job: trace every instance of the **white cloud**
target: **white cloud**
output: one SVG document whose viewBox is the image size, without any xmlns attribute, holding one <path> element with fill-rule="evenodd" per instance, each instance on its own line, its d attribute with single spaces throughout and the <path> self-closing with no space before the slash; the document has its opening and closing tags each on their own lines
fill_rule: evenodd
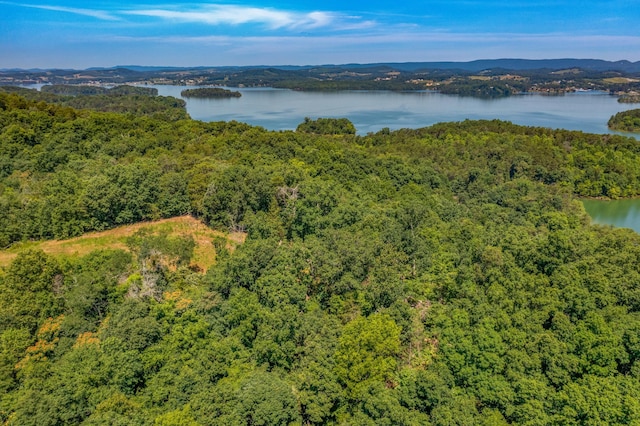
<svg viewBox="0 0 640 426">
<path fill-rule="evenodd" d="M 287 28 L 292 29 L 310 29 L 331 26 L 340 16 L 330 12 L 317 11 L 306 13 L 264 8 L 250 7 L 231 5 L 211 5 L 203 8 L 190 10 L 173 10 L 164 8 L 133 10 L 123 12 L 124 14 L 157 18 L 183 23 L 197 23 L 211 25 L 221 25 L 262 24 L 271 29 Z"/>
<path fill-rule="evenodd" d="M 74 8 L 51 5 L 40 5 L 26 4 L 7 2 L 0 2 L 0 3 L 5 4 L 16 6 L 61 12 L 91 17 L 102 20 L 118 20 L 119 18 L 112 14 L 108 12 L 100 10 L 79 8 Z"/>
<path fill-rule="evenodd" d="M 122 20 L 125 16 L 132 17 L 144 17 L 179 23 L 191 23 L 211 25 L 233 25 L 254 24 L 263 25 L 269 29 L 309 30 L 325 28 L 348 31 L 371 27 L 375 25 L 374 21 L 366 20 L 356 16 L 349 16 L 335 12 L 325 11 L 317 11 L 305 12 L 246 6 L 219 4 L 213 4 L 201 6 L 195 6 L 189 9 L 174 7 L 143 8 L 139 9 L 134 6 L 127 10 L 107 11 L 96 9 L 75 8 L 55 5 L 39 5 L 1 1 L 0 4 L 54 11 L 79 15 L 87 16 L 102 20 Z"/>
</svg>

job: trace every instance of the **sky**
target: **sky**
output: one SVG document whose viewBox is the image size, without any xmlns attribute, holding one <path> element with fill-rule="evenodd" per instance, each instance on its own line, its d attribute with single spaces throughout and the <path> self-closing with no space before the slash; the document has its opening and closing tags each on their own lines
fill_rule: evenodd
<svg viewBox="0 0 640 426">
<path fill-rule="evenodd" d="M 176 66 L 278 65 L 308 65 L 387 62 L 466 61 L 478 59 L 517 58 L 531 59 L 584 58 L 639 61 L 640 57 L 640 0 L 486 0 L 325 0 L 321 2 L 284 0 L 276 3 L 259 0 L 207 2 L 170 0 L 166 2 L 48 0 L 0 1 L 0 68 L 69 68 L 108 67 L 121 65 Z"/>
</svg>

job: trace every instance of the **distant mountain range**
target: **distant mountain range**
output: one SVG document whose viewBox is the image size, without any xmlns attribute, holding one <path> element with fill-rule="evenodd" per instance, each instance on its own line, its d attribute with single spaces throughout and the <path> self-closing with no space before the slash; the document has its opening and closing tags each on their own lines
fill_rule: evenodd
<svg viewBox="0 0 640 426">
<path fill-rule="evenodd" d="M 610 61 L 594 59 L 568 59 L 544 59 L 540 60 L 520 59 L 488 59 L 463 62 L 387 62 L 363 64 L 352 63 L 348 64 L 331 64 L 298 66 L 294 65 L 220 66 L 205 66 L 191 67 L 122 65 L 114 67 L 91 67 L 84 71 L 99 71 L 125 69 L 136 72 L 173 72 L 183 70 L 207 70 L 211 69 L 224 70 L 264 69 L 268 68 L 294 71 L 299 70 L 323 68 L 344 69 L 377 69 L 386 68 L 401 71 L 412 72 L 432 70 L 457 70 L 471 72 L 500 69 L 517 71 L 526 70 L 559 70 L 577 68 L 587 71 L 617 71 L 627 73 L 633 73 L 640 72 L 640 61 L 634 62 L 625 60 L 617 61 Z M 42 72 L 46 69 L 14 69 L 1 69 L 4 72 L 17 72 L 21 71 Z M 69 69 L 61 70 L 57 71 L 74 71 Z"/>
<path fill-rule="evenodd" d="M 251 66 L 199 67 L 153 67 L 128 65 L 115 67 L 128 69 L 141 72 L 174 71 L 180 69 L 206 69 L 210 68 L 225 69 L 273 68 L 287 70 L 296 70 L 322 67 L 355 69 L 364 68 L 374 68 L 385 67 L 403 71 L 414 72 L 422 70 L 458 70 L 475 72 L 492 69 L 517 70 L 535 70 L 539 69 L 558 70 L 576 68 L 593 71 L 640 72 L 640 62 L 631 62 L 626 60 L 616 61 L 610 61 L 594 59 L 544 59 L 540 60 L 518 59 L 495 59 L 477 60 L 465 62 L 417 62 L 395 63 L 345 64 L 334 64 L 298 66 L 293 65 L 271 66 Z"/>
<path fill-rule="evenodd" d="M 349 68 L 380 66 L 386 66 L 400 70 L 413 72 L 421 70 L 459 70 L 476 72 L 491 69 L 520 70 L 536 70 L 540 69 L 557 70 L 575 68 L 579 68 L 584 70 L 601 71 L 640 72 L 640 62 L 620 61 L 609 61 L 593 59 L 551 59 L 539 60 L 517 59 L 492 59 L 488 60 L 477 60 L 466 62 L 420 62 L 398 63 L 385 63 L 361 65 L 355 64 L 342 65 Z"/>
</svg>

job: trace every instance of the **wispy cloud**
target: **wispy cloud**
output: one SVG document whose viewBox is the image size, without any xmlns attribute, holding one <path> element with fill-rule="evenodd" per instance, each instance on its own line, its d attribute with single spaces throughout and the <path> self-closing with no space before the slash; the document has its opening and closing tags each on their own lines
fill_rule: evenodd
<svg viewBox="0 0 640 426">
<path fill-rule="evenodd" d="M 219 26 L 228 25 L 237 26 L 249 24 L 260 25 L 269 30 L 309 31 L 319 29 L 342 31 L 354 31 L 372 27 L 376 25 L 375 21 L 338 12 L 317 10 L 313 11 L 298 11 L 264 7 L 223 4 L 214 4 L 183 6 L 160 6 L 152 8 L 148 8 L 132 5 L 128 9 L 112 10 L 108 11 L 99 9 L 75 8 L 51 4 L 47 5 L 41 5 L 4 1 L 0 1 L 0 4 L 87 16 L 106 21 L 125 20 L 134 25 L 140 22 L 138 18 L 145 18 L 156 19 L 160 22 L 167 22 L 179 24 L 200 24 L 212 26 Z"/>
<path fill-rule="evenodd" d="M 331 26 L 348 18 L 336 13 L 323 11 L 301 12 L 282 10 L 278 9 L 216 4 L 190 10 L 179 10 L 164 8 L 134 10 L 123 12 L 124 14 L 157 18 L 182 23 L 195 23 L 211 25 L 228 25 L 261 24 L 270 29 L 312 29 Z"/>
<path fill-rule="evenodd" d="M 97 19 L 114 21 L 120 18 L 109 12 L 101 10 L 80 8 L 74 8 L 52 5 L 40 5 L 6 2 L 2 1 L 0 4 L 5 4 L 15 6 L 30 8 L 60 12 L 92 17 Z"/>
</svg>

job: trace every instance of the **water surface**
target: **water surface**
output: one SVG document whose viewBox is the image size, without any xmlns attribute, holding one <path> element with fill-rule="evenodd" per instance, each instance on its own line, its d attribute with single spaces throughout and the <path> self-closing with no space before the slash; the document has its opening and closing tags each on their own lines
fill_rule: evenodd
<svg viewBox="0 0 640 426">
<path fill-rule="evenodd" d="M 635 232 L 640 233 L 640 199 L 633 199 L 629 200 L 583 200 L 583 204 L 585 209 L 592 219 L 592 222 L 598 224 L 611 225 L 622 228 L 629 228 L 634 230 Z"/>
<path fill-rule="evenodd" d="M 555 96 L 535 94 L 525 94 L 496 99 L 482 99 L 428 92 L 350 91 L 320 92 L 302 92 L 283 89 L 263 88 L 229 88 L 241 92 L 243 97 L 214 99 L 187 98 L 187 111 L 193 119 L 205 121 L 226 121 L 235 120 L 264 127 L 270 130 L 292 130 L 307 117 L 345 117 L 351 120 L 360 134 L 377 131 L 385 127 L 392 129 L 425 127 L 439 122 L 460 121 L 467 119 L 500 119 L 523 125 L 578 130 L 593 133 L 612 133 L 607 127 L 607 122 L 612 115 L 623 110 L 632 109 L 631 105 L 618 103 L 616 97 L 604 92 L 581 92 Z M 180 97 L 184 86 L 152 86 L 158 88 L 160 95 Z"/>
</svg>

